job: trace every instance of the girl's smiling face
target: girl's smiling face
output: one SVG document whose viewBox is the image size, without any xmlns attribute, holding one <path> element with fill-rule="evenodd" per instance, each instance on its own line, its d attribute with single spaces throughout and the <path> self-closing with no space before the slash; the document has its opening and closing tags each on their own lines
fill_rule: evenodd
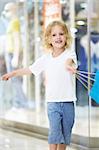
<svg viewBox="0 0 99 150">
<path fill-rule="evenodd" d="M 51 42 L 52 45 L 54 50 L 57 49 L 63 49 L 63 51 L 65 46 L 66 40 L 66 36 L 61 26 L 57 25 L 56 24 L 53 28 L 52 26 L 51 35 L 51 40 L 50 38 Z"/>
</svg>

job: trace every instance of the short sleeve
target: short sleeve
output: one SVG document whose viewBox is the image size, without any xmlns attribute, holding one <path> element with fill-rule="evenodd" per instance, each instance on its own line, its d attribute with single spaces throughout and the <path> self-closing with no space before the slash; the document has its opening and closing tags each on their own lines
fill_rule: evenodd
<svg viewBox="0 0 99 150">
<path fill-rule="evenodd" d="M 69 53 L 69 58 L 72 58 L 75 64 L 76 69 L 78 67 L 77 62 L 77 58 L 76 54 L 74 50 L 71 50 L 70 55 Z"/>
<path fill-rule="evenodd" d="M 29 66 L 29 68 L 34 75 L 37 76 L 38 75 L 45 70 L 46 66 L 46 60 L 47 60 L 45 55 L 43 56 L 42 56 L 36 60 L 33 64 Z"/>
</svg>

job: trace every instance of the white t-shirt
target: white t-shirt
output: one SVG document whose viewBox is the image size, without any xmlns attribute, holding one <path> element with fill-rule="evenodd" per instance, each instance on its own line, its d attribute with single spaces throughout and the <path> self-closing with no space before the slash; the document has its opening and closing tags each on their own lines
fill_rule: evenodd
<svg viewBox="0 0 99 150">
<path fill-rule="evenodd" d="M 76 101 L 75 88 L 74 75 L 69 72 L 66 68 L 66 61 L 68 58 L 72 58 L 74 60 L 76 68 L 77 66 L 77 61 L 75 51 L 68 50 L 66 49 L 65 51 L 58 56 L 57 57 L 53 57 L 52 54 L 46 54 L 37 59 L 29 68 L 34 75 L 38 75 L 42 72 L 44 71 L 45 72 L 46 84 L 46 92 L 45 94 L 47 103 L 48 102 L 63 102 Z"/>
</svg>

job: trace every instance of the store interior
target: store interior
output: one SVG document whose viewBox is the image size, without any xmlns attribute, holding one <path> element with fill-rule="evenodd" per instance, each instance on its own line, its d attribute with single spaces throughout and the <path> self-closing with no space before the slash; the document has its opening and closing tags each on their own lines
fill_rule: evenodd
<svg viewBox="0 0 99 150">
<path fill-rule="evenodd" d="M 0 127 L 6 129 L 30 135 L 32 134 L 46 139 L 48 134 L 48 122 L 46 108 L 44 78 L 43 74 L 39 75 L 41 76 L 35 78 L 33 75 L 27 77 L 25 76 L 21 78 L 21 89 L 25 96 L 26 100 L 25 102 L 19 102 L 19 106 L 15 108 L 12 101 L 15 93 L 15 91 L 12 85 L 11 80 L 7 81 L 0 81 Z M 78 66 L 79 71 L 95 73 L 99 68 L 99 6 L 99 0 L 59 0 L 57 5 L 61 11 L 59 11 L 59 16 L 70 28 L 73 38 L 73 48 L 77 54 Z M 46 16 L 45 8 L 49 6 L 48 2 L 40 0 L 14 0 L 11 2 L 16 2 L 18 6 L 18 15 L 20 22 L 21 29 L 22 53 L 22 59 L 20 67 L 26 67 L 33 63 L 36 59 L 44 53 L 42 42 L 43 33 L 48 18 Z M 73 128 L 72 143 L 82 146 L 88 149 L 99 149 L 99 104 L 93 99 L 89 96 L 90 85 L 93 85 L 93 81 L 86 79 L 85 86 L 76 78 L 76 88 L 77 100 L 75 104 L 76 115 L 75 124 Z M 0 76 L 7 72 L 6 49 L 5 44 L 6 32 L 9 21 L 5 19 L 4 14 L 4 7 L 10 0 L 0 1 L 0 48 Z M 50 13 L 50 9 L 54 10 L 55 4 L 48 9 Z"/>
</svg>

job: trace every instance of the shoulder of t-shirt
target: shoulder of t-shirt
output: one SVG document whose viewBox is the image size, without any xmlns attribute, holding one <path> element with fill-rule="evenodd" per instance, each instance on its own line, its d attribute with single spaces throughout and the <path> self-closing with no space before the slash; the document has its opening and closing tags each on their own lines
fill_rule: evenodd
<svg viewBox="0 0 99 150">
<path fill-rule="evenodd" d="M 71 49 L 67 48 L 69 49 L 64 50 L 66 51 L 65 54 L 68 55 L 75 54 L 75 50 Z"/>
<path fill-rule="evenodd" d="M 37 58 L 36 61 L 46 62 L 48 59 L 50 55 L 48 54 L 43 54 Z"/>
</svg>

